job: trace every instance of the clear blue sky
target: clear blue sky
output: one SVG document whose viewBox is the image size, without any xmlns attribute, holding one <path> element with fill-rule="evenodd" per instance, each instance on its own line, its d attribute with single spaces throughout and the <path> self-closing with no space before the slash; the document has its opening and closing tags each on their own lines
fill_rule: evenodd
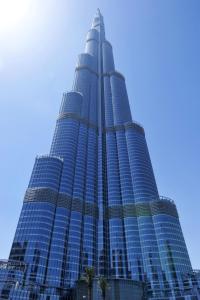
<svg viewBox="0 0 200 300">
<path fill-rule="evenodd" d="M 83 51 L 86 34 L 98 6 L 104 15 L 107 39 L 113 44 L 116 68 L 125 75 L 130 102 L 134 119 L 142 123 L 146 131 L 147 140 L 160 194 L 171 197 L 177 205 L 184 234 L 194 268 L 200 268 L 200 202 L 199 195 L 200 161 L 199 157 L 200 149 L 200 124 L 199 120 L 200 108 L 200 0 L 83 0 L 30 0 L 30 7 L 23 19 L 8 30 L 0 27 L 0 101 L 1 107 L 0 129 L 1 135 L 0 158 L 0 258 L 7 258 L 14 234 L 22 204 L 23 196 L 29 180 L 34 161 L 36 155 L 48 153 L 63 91 L 71 90 L 77 55 Z"/>
</svg>

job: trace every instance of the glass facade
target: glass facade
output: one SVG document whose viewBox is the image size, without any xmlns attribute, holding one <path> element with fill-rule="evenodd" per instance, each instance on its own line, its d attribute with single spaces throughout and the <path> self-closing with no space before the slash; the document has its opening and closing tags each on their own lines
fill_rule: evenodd
<svg viewBox="0 0 200 300">
<path fill-rule="evenodd" d="M 86 266 L 93 266 L 97 275 L 103 275 L 111 279 L 142 281 L 148 285 L 148 299 L 199 299 L 195 296 L 194 276 L 174 202 L 167 198 L 159 196 L 147 146 L 143 127 L 132 120 L 124 76 L 115 70 L 111 43 L 106 40 L 102 15 L 98 10 L 91 28 L 87 34 L 85 52 L 79 55 L 74 77 L 73 90 L 64 94 L 49 155 L 36 157 L 28 189 L 25 194 L 22 210 L 8 261 L 22 263 L 26 267 L 22 274 L 21 270 L 4 270 L 4 276 L 0 286 L 1 299 L 39 299 L 54 300 L 63 299 L 83 273 Z"/>
</svg>

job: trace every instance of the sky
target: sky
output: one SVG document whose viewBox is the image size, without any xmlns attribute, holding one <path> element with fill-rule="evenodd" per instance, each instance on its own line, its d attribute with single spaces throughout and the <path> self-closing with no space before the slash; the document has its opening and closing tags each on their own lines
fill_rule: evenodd
<svg viewBox="0 0 200 300">
<path fill-rule="evenodd" d="M 0 258 L 7 258 L 9 253 L 19 216 L 25 191 L 27 187 L 36 155 L 48 154 L 63 92 L 71 91 L 77 55 L 84 51 L 85 38 L 97 8 L 99 7 L 104 17 L 107 38 L 113 45 L 116 69 L 125 76 L 133 118 L 144 126 L 148 145 L 160 195 L 171 197 L 176 203 L 193 268 L 200 269 L 200 200 L 199 196 L 200 160 L 200 140 L 199 136 L 200 126 L 199 118 L 200 108 L 200 1 L 196 0 L 103 0 L 0 0 L 0 38 L 0 130 L 1 134 L 0 155 Z"/>
</svg>

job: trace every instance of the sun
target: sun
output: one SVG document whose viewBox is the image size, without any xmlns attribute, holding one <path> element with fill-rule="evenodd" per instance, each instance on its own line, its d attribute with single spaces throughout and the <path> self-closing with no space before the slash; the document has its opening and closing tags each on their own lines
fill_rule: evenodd
<svg viewBox="0 0 200 300">
<path fill-rule="evenodd" d="M 30 0 L 0 0 L 0 31 L 8 30 L 13 29 L 19 24 L 21 23 L 27 14 L 30 6 Z"/>
</svg>

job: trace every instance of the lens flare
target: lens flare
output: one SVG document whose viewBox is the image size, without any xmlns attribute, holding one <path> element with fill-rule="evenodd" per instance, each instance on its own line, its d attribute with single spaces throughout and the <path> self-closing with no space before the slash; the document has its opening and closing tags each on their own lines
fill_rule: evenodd
<svg viewBox="0 0 200 300">
<path fill-rule="evenodd" d="M 29 10 L 30 6 L 30 1 L 28 0 L 0 0 L 0 31 L 9 30 L 13 30 L 17 25 L 21 23 L 26 16 Z"/>
</svg>

